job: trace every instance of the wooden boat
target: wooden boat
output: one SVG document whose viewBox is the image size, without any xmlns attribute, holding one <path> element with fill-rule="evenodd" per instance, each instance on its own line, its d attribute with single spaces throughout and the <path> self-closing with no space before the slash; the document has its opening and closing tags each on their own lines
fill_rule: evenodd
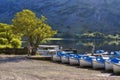
<svg viewBox="0 0 120 80">
<path fill-rule="evenodd" d="M 113 62 L 112 60 L 113 68 L 113 72 L 116 74 L 120 74 L 120 59 L 116 58 L 115 58 Z"/>
</svg>

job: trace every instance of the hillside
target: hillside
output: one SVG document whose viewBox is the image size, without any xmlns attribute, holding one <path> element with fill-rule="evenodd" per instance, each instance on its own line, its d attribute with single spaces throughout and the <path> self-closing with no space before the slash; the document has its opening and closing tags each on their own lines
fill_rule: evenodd
<svg viewBox="0 0 120 80">
<path fill-rule="evenodd" d="M 61 32 L 64 32 L 68 30 L 68 28 L 71 32 L 78 33 L 89 31 L 99 31 L 105 33 L 120 33 L 119 28 L 120 30 L 120 0 L 0 0 L 0 22 L 7 23 L 11 23 L 11 19 L 14 17 L 15 13 L 24 9 L 29 9 L 36 13 L 39 18 L 41 16 L 39 15 L 44 15 L 48 18 L 47 22 L 55 29 L 57 29 Z"/>
</svg>

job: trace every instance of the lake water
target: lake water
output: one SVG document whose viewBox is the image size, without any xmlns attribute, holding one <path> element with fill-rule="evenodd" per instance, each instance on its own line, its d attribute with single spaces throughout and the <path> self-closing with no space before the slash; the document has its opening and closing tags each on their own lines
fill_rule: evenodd
<svg viewBox="0 0 120 80">
<path fill-rule="evenodd" d="M 51 40 L 53 41 L 49 41 L 45 44 L 48 44 L 59 45 L 63 47 L 63 49 L 68 49 L 72 48 L 73 49 L 77 49 L 78 51 L 78 53 L 83 53 L 83 54 L 87 52 L 91 52 L 93 46 L 95 46 L 95 50 L 101 50 L 101 49 L 109 52 L 113 51 L 117 51 L 120 50 L 120 41 L 114 40 L 115 41 L 111 40 L 113 41 L 103 40 Z"/>
</svg>

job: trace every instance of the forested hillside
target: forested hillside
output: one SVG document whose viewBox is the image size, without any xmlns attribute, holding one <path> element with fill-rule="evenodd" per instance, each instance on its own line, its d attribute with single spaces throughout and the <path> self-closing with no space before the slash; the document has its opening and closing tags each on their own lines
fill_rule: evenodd
<svg viewBox="0 0 120 80">
<path fill-rule="evenodd" d="M 0 0 L 0 22 L 5 23 L 11 23 L 11 19 L 14 17 L 15 13 L 23 10 L 24 9 L 29 9 L 36 13 L 39 18 L 42 15 L 46 16 L 48 18 L 47 23 L 48 23 L 55 29 L 59 30 L 60 32 L 64 32 L 68 31 L 74 33 L 80 33 L 90 31 L 97 31 L 105 33 L 120 33 L 120 0 Z"/>
</svg>

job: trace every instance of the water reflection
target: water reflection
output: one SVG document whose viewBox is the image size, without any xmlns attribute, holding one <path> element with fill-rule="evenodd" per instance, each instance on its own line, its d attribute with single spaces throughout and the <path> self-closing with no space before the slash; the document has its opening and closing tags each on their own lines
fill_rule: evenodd
<svg viewBox="0 0 120 80">
<path fill-rule="evenodd" d="M 91 52 L 93 46 L 95 46 L 96 51 L 97 50 L 102 49 L 109 52 L 112 51 L 120 50 L 120 41 L 114 40 L 115 41 L 111 41 L 107 40 L 108 41 L 104 40 L 54 40 L 52 41 L 47 41 L 46 45 L 47 44 L 50 44 L 59 45 L 63 47 L 65 49 L 74 48 L 72 49 L 77 49 L 79 53 L 83 53 L 83 54 L 87 52 Z"/>
</svg>

